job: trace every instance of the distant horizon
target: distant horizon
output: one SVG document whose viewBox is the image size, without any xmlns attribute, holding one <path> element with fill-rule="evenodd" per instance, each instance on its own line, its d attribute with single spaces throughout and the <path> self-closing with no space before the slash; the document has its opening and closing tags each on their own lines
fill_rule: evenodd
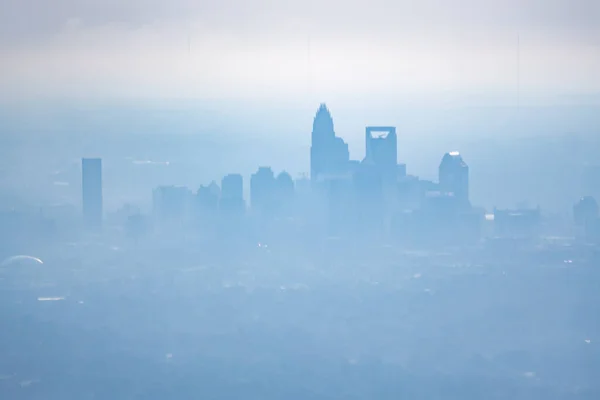
<svg viewBox="0 0 600 400">
<path fill-rule="evenodd" d="M 116 206 L 129 198 L 145 198 L 153 185 L 171 183 L 196 187 L 231 172 L 238 172 L 247 177 L 260 165 L 269 165 L 276 171 L 287 170 L 294 178 L 307 173 L 311 125 L 319 103 L 296 108 L 282 106 L 270 108 L 258 104 L 237 108 L 202 107 L 193 102 L 183 107 L 172 101 L 169 106 L 132 103 L 127 106 L 90 107 L 80 103 L 55 110 L 43 108 L 37 112 L 12 113 L 0 123 L 4 170 L 13 176 L 10 185 L 15 191 L 33 199 L 42 194 L 50 199 L 67 195 L 77 200 L 77 165 L 82 156 L 102 157 L 106 161 L 107 195 L 108 207 Z M 398 161 L 407 164 L 408 173 L 427 179 L 434 179 L 441 156 L 448 151 L 460 151 L 472 168 L 473 198 L 476 204 L 506 206 L 525 200 L 552 210 L 569 210 L 579 183 L 576 178 L 584 166 L 594 161 L 600 148 L 600 140 L 597 107 L 523 107 L 517 120 L 514 108 L 412 108 L 382 109 L 375 107 L 359 111 L 327 102 L 332 114 L 336 134 L 348 143 L 351 159 L 361 160 L 365 153 L 364 135 L 366 125 L 395 125 L 398 133 Z M 128 158 L 171 162 L 170 166 L 151 178 L 137 182 L 134 189 L 118 171 Z M 66 177 L 58 180 L 71 182 L 70 188 L 46 186 L 57 179 L 45 176 L 49 171 L 31 169 L 42 164 L 52 165 Z M 31 179 L 42 186 L 23 187 L 16 177 L 31 173 Z"/>
<path fill-rule="evenodd" d="M 233 99 L 285 101 L 289 98 L 333 102 L 349 99 L 371 100 L 375 97 L 392 99 L 399 93 L 412 96 L 424 93 L 433 95 L 430 100 L 444 93 L 508 94 L 517 105 L 517 90 L 524 102 L 530 93 L 551 100 L 554 96 L 600 94 L 600 69 L 598 4 L 590 0 L 511 0 L 481 3 L 475 0 L 461 0 L 457 3 L 429 0 L 419 2 L 376 0 L 370 2 L 327 0 L 317 2 L 292 0 L 283 4 L 257 0 L 251 6 L 238 0 L 230 0 L 222 4 L 200 4 L 187 0 L 173 0 L 169 2 L 130 0 L 80 3 L 72 0 L 59 0 L 46 13 L 35 13 L 25 1 L 7 0 L 0 8 L 0 56 L 4 60 L 0 72 L 0 96 L 5 100 L 47 98 L 179 98 Z"/>
<path fill-rule="evenodd" d="M 482 139 L 499 135 L 513 137 L 527 137 L 572 135 L 593 137 L 600 136 L 600 104 L 567 103 L 559 104 L 530 104 L 524 99 L 520 105 L 479 103 L 463 104 L 440 97 L 430 103 L 414 101 L 389 102 L 376 97 L 364 100 L 362 105 L 357 101 L 308 101 L 302 100 L 281 102 L 236 100 L 238 101 L 191 99 L 145 99 L 141 101 L 126 99 L 64 99 L 0 103 L 0 130 L 5 138 L 16 135 L 112 135 L 134 134 L 213 135 L 229 142 L 239 141 L 251 137 L 265 137 L 277 141 L 299 139 L 298 143 L 307 142 L 306 133 L 318 104 L 326 103 L 331 110 L 336 131 L 341 134 L 361 137 L 366 125 L 396 125 L 401 137 L 417 135 L 427 137 L 442 134 L 454 137 L 470 137 Z"/>
</svg>

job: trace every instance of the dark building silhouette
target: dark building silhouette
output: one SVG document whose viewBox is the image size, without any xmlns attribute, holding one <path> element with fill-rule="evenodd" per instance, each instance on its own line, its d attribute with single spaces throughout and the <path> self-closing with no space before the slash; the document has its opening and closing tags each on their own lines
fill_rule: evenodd
<svg viewBox="0 0 600 400">
<path fill-rule="evenodd" d="M 382 126 L 380 127 L 366 127 L 366 131 L 365 135 L 366 139 L 365 143 L 366 149 L 366 153 L 365 160 L 374 165 L 377 170 L 381 173 L 384 181 L 395 182 L 398 174 L 397 149 L 397 142 L 396 127 Z"/>
<path fill-rule="evenodd" d="M 201 211 L 216 212 L 218 208 L 218 204 L 220 196 L 220 188 L 216 182 L 212 181 L 209 185 L 201 185 L 197 192 L 196 196 L 198 205 Z"/>
<path fill-rule="evenodd" d="M 200 226 L 201 229 L 206 229 L 214 226 L 217 222 L 217 218 L 219 206 L 220 193 L 220 189 L 216 182 L 212 181 L 209 185 L 201 185 L 196 194 L 195 205 L 195 211 L 196 221 Z"/>
<path fill-rule="evenodd" d="M 102 162 L 100 158 L 82 158 L 82 206 L 85 225 L 89 228 L 97 229 L 101 227 L 102 223 L 103 215 L 102 177 Z"/>
<path fill-rule="evenodd" d="M 239 174 L 229 174 L 222 178 L 221 187 L 221 198 L 228 199 L 232 199 L 243 200 L 243 177 Z"/>
<path fill-rule="evenodd" d="M 398 182 L 405 174 L 405 168 L 399 167 L 397 160 L 397 141 L 396 128 L 389 126 L 368 126 L 365 130 L 365 157 L 361 165 L 363 169 L 368 168 L 370 174 L 375 174 L 379 176 L 375 179 L 380 180 L 382 196 L 382 215 L 384 226 L 388 223 L 399 207 L 399 201 Z"/>
<path fill-rule="evenodd" d="M 275 211 L 277 200 L 277 195 L 276 190 L 277 184 L 276 179 L 272 170 L 270 167 L 259 167 L 256 173 L 251 176 L 250 185 L 250 205 L 253 212 L 263 216 L 271 214 Z"/>
<path fill-rule="evenodd" d="M 460 204 L 463 206 L 469 205 L 469 169 L 462 157 L 458 152 L 449 152 L 444 155 L 439 167 L 439 188 L 441 192 L 455 196 Z"/>
<path fill-rule="evenodd" d="M 276 193 L 278 200 L 280 213 L 286 214 L 290 214 L 293 210 L 295 193 L 295 189 L 294 182 L 292 178 L 289 173 L 283 171 L 277 176 L 276 181 Z"/>
<path fill-rule="evenodd" d="M 325 104 L 321 104 L 314 118 L 311 145 L 311 155 L 310 159 L 311 169 L 311 180 L 314 182 L 323 177 L 329 175 L 335 175 L 347 172 L 349 167 L 349 153 L 348 146 L 343 140 L 335 135 L 333 121 L 330 113 Z"/>
<path fill-rule="evenodd" d="M 235 214 L 239 215 L 244 213 L 245 209 L 245 205 L 243 197 L 243 177 L 239 174 L 230 174 L 223 177 L 221 184 L 221 196 L 219 206 L 221 212 L 227 214 Z"/>
</svg>

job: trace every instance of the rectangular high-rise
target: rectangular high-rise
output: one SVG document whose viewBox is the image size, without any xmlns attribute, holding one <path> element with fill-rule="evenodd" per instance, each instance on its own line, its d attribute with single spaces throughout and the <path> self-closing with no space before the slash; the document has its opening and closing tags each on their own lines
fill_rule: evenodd
<svg viewBox="0 0 600 400">
<path fill-rule="evenodd" d="M 397 139 L 396 128 L 391 126 L 379 126 L 375 127 L 369 126 L 366 129 L 366 158 L 371 164 L 375 165 L 380 172 L 388 174 L 391 178 L 396 179 L 397 161 Z"/>
<path fill-rule="evenodd" d="M 245 206 L 243 198 L 243 177 L 239 174 L 229 174 L 222 179 L 221 188 L 220 211 L 225 214 L 239 215 L 243 215 L 245 210 Z"/>
<path fill-rule="evenodd" d="M 102 160 L 99 158 L 82 158 L 82 204 L 84 221 L 87 228 L 100 228 L 102 224 L 103 214 L 102 187 Z"/>
<path fill-rule="evenodd" d="M 243 179 L 242 175 L 238 174 L 230 174 L 223 177 L 221 185 L 221 198 L 228 199 L 243 200 Z"/>
</svg>

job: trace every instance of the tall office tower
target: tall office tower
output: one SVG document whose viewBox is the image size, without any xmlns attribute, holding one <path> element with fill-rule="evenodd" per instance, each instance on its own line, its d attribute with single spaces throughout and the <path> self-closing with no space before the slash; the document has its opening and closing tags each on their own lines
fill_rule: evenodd
<svg viewBox="0 0 600 400">
<path fill-rule="evenodd" d="M 397 142 L 396 127 L 383 126 L 381 127 L 366 127 L 366 158 L 382 175 L 386 179 L 392 179 L 395 181 L 398 173 L 397 158 Z"/>
<path fill-rule="evenodd" d="M 217 211 L 220 194 L 220 189 L 216 182 L 212 181 L 209 185 L 201 185 L 196 194 L 196 199 L 197 211 L 201 214 L 213 213 Z"/>
<path fill-rule="evenodd" d="M 440 190 L 442 193 L 451 194 L 456 197 L 461 206 L 469 205 L 469 169 L 459 152 L 452 152 L 446 153 L 443 157 L 439 167 L 439 180 Z"/>
<path fill-rule="evenodd" d="M 397 160 L 398 157 L 396 128 L 389 126 L 368 126 L 365 130 L 365 146 L 366 154 L 363 163 L 363 169 L 368 168 L 371 174 L 378 177 L 381 187 L 377 190 L 381 190 L 384 225 L 389 221 L 394 211 L 398 204 L 398 183 L 401 176 Z"/>
<path fill-rule="evenodd" d="M 228 199 L 243 199 L 243 177 L 239 174 L 229 174 L 222 178 L 221 187 L 221 198 Z"/>
<path fill-rule="evenodd" d="M 194 213 L 195 221 L 199 226 L 200 230 L 207 233 L 214 229 L 215 224 L 218 222 L 218 215 L 220 192 L 220 187 L 213 181 L 208 185 L 201 185 L 195 196 L 195 200 Z"/>
<path fill-rule="evenodd" d="M 229 174 L 222 179 L 221 186 L 220 210 L 226 213 L 234 213 L 238 214 L 244 212 L 245 206 L 243 198 L 243 177 L 239 174 Z"/>
<path fill-rule="evenodd" d="M 276 179 L 272 170 L 270 167 L 259 167 L 256 173 L 251 176 L 250 187 L 250 198 L 251 206 L 253 211 L 263 215 L 273 211 L 275 206 L 276 198 Z"/>
<path fill-rule="evenodd" d="M 330 113 L 325 104 L 321 104 L 314 118 L 311 142 L 311 179 L 313 182 L 324 176 L 346 173 L 349 167 L 349 154 L 348 145 L 340 138 L 335 136 L 333 121 Z"/>
<path fill-rule="evenodd" d="M 84 222 L 87 228 L 98 229 L 102 226 L 103 212 L 102 187 L 102 162 L 100 158 L 82 158 L 82 199 Z"/>
<path fill-rule="evenodd" d="M 290 174 L 284 171 L 277 176 L 276 181 L 276 188 L 278 200 L 281 206 L 285 208 L 291 207 L 294 197 L 295 191 L 295 187 L 294 182 Z"/>
</svg>

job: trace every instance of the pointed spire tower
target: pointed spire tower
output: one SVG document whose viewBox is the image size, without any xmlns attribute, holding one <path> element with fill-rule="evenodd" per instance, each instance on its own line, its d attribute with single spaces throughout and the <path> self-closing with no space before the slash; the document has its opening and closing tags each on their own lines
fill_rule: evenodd
<svg viewBox="0 0 600 400">
<path fill-rule="evenodd" d="M 330 112 L 325 103 L 321 103 L 314 118 L 313 124 L 311 150 L 311 181 L 316 181 L 320 175 L 327 174 L 340 173 L 348 168 L 349 158 L 348 146 L 342 139 L 335 136 L 333 120 Z"/>
<path fill-rule="evenodd" d="M 313 146 L 316 142 L 323 142 L 328 140 L 332 140 L 335 136 L 333 121 L 330 112 L 325 103 L 321 103 L 315 115 L 313 123 L 312 138 L 312 142 Z"/>
</svg>

